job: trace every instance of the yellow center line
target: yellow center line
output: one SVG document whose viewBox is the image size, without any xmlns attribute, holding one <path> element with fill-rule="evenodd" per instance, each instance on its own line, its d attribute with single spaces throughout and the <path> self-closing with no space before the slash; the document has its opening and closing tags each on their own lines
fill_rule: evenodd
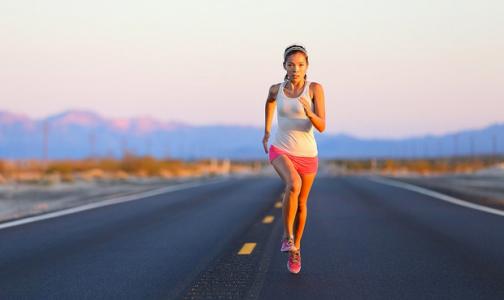
<svg viewBox="0 0 504 300">
<path fill-rule="evenodd" d="M 264 217 L 262 221 L 262 223 L 268 224 L 273 222 L 274 218 L 274 216 L 270 215 L 268 215 Z"/>
<path fill-rule="evenodd" d="M 252 253 L 254 248 L 255 248 L 256 244 L 257 243 L 245 243 L 242 247 L 238 253 L 238 255 L 248 255 Z"/>
<path fill-rule="evenodd" d="M 283 202 L 279 201 L 275 203 L 275 208 L 281 208 L 282 207 L 282 203 Z"/>
</svg>

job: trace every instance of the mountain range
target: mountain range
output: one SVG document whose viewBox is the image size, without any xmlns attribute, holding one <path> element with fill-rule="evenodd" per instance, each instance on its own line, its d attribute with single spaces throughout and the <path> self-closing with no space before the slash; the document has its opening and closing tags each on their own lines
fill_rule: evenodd
<svg viewBox="0 0 504 300">
<path fill-rule="evenodd" d="M 91 111 L 79 110 L 70 110 L 42 119 L 36 120 L 23 115 L 0 110 L 0 159 L 76 159 L 94 156 L 110 156 L 119 158 L 127 152 L 139 155 L 150 155 L 160 158 L 198 159 L 202 158 L 267 159 L 262 146 L 263 128 L 251 126 L 216 125 L 196 126 L 178 122 L 162 122 L 150 117 L 142 117 L 126 119 L 113 119 L 103 117 Z M 344 134 L 315 133 L 320 158 L 353 159 L 380 158 L 417 158 L 499 154 L 504 154 L 504 123 L 490 125 L 484 128 L 455 132 L 443 135 L 429 135 L 399 139 L 363 139 Z M 272 137 L 277 129 L 272 127 Z"/>
</svg>

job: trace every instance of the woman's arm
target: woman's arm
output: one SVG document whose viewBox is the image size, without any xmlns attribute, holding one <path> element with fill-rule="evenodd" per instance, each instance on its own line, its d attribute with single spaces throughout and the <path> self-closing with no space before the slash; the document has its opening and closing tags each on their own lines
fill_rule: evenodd
<svg viewBox="0 0 504 300">
<path fill-rule="evenodd" d="M 307 116 L 310 120 L 313 125 L 319 132 L 323 132 L 326 126 L 325 117 L 325 101 L 323 89 L 320 84 L 314 82 L 313 85 L 314 89 L 313 93 L 314 99 L 313 98 L 314 108 L 314 112 L 312 112 L 308 105 L 307 101 L 305 97 L 301 97 L 300 101 L 303 105 L 305 107 L 305 111 Z"/>
<path fill-rule="evenodd" d="M 264 149 L 267 154 L 268 152 L 268 145 L 267 145 L 270 134 L 273 116 L 274 111 L 276 106 L 276 96 L 278 92 L 278 84 L 277 84 L 270 87 L 265 107 L 265 128 L 263 142 Z"/>
</svg>

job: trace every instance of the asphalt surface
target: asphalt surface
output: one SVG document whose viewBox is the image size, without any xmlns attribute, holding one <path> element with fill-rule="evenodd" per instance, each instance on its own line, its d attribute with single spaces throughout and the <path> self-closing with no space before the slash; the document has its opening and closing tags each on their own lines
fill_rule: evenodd
<svg viewBox="0 0 504 300">
<path fill-rule="evenodd" d="M 0 299 L 504 299 L 504 217 L 459 206 L 413 192 L 371 181 L 362 177 L 320 177 L 315 180 L 308 204 L 308 218 L 302 243 L 302 269 L 300 275 L 289 274 L 286 268 L 287 255 L 279 251 L 282 228 L 281 209 L 274 207 L 284 187 L 280 179 L 273 177 L 257 177 L 234 179 L 154 196 L 0 230 Z M 237 255 L 243 244 L 252 242 L 257 244 L 250 255 Z M 275 218 L 269 225 L 261 222 L 267 214 Z"/>
</svg>

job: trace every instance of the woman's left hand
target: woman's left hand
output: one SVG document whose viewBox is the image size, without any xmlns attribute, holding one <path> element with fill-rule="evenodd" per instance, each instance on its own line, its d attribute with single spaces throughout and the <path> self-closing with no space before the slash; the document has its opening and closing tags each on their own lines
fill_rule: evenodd
<svg viewBox="0 0 504 300">
<path fill-rule="evenodd" d="M 305 113 L 307 117 L 311 117 L 313 113 L 310 106 L 307 98 L 303 96 L 302 96 L 298 98 L 298 100 L 303 106 Z"/>
</svg>

